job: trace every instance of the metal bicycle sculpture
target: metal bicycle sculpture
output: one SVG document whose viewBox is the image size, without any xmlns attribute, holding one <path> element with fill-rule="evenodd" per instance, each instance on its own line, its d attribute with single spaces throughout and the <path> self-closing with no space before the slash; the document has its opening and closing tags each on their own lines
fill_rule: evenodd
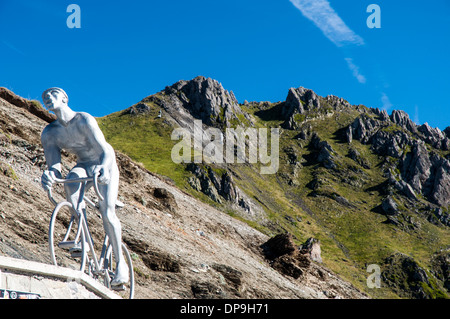
<svg viewBox="0 0 450 319">
<path fill-rule="evenodd" d="M 52 262 L 57 265 L 59 260 L 70 255 L 71 259 L 80 260 L 79 270 L 100 281 L 107 287 L 113 290 L 126 291 L 131 300 L 134 296 L 134 275 L 131 256 L 126 246 L 122 242 L 122 251 L 125 256 L 129 271 L 129 283 L 119 286 L 111 286 L 111 280 L 114 276 L 115 270 L 115 263 L 112 251 L 112 246 L 107 235 L 104 237 L 101 254 L 98 258 L 94 248 L 94 242 L 88 227 L 87 218 L 85 209 L 80 209 L 83 202 L 86 202 L 92 209 L 99 210 L 97 206 L 89 198 L 85 197 L 86 187 L 88 183 L 93 183 L 94 189 L 100 201 L 104 200 L 98 189 L 97 174 L 93 177 L 70 179 L 55 179 L 56 183 L 81 183 L 80 197 L 78 203 L 78 207 L 73 207 L 73 205 L 67 201 L 56 202 L 52 195 L 51 189 L 48 190 L 48 196 L 51 202 L 56 206 L 52 214 L 49 227 L 49 249 Z M 63 210 L 64 206 L 68 208 L 68 211 Z M 64 224 L 61 228 L 60 223 Z"/>
</svg>

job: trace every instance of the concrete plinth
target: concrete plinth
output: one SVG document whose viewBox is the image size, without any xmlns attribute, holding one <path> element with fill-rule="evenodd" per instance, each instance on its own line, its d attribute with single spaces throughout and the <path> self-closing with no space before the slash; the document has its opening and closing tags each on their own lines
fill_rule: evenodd
<svg viewBox="0 0 450 319">
<path fill-rule="evenodd" d="M 11 298 L 19 298 L 68 299 L 96 299 L 100 298 L 107 299 L 121 299 L 119 296 L 89 276 L 81 272 L 62 267 L 14 258 L 0 256 L 0 296 Z"/>
</svg>

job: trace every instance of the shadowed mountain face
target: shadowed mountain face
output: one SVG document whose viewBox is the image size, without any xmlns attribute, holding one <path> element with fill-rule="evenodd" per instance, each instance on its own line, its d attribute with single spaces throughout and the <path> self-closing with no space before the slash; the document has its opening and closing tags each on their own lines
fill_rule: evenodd
<svg viewBox="0 0 450 319">
<path fill-rule="evenodd" d="M 136 209 L 126 208 L 126 214 L 120 215 L 129 223 L 127 244 L 140 256 L 145 273 L 154 276 L 154 268 L 175 269 L 169 277 L 177 275 L 191 289 L 189 294 L 180 286 L 177 293 L 199 297 L 275 297 L 248 288 L 245 295 L 236 285 L 254 271 L 236 263 L 234 258 L 213 250 L 218 259 L 205 263 L 209 268 L 205 272 L 189 257 L 178 257 L 177 251 L 193 245 L 180 234 L 173 245 L 161 240 L 155 242 L 159 232 L 143 235 L 139 226 L 125 216 L 136 218 L 137 211 L 145 211 L 152 221 L 149 227 L 146 220 L 138 220 L 146 230 L 159 225 L 154 218 L 170 219 L 174 224 L 168 227 L 190 234 L 189 229 L 196 234 L 195 243 L 205 239 L 206 229 L 224 240 L 237 231 L 224 228 L 222 218 L 256 233 L 249 237 L 239 235 L 239 243 L 250 258 L 260 258 L 281 277 L 300 285 L 317 288 L 318 283 L 326 284 L 330 270 L 374 298 L 448 298 L 448 262 L 450 243 L 448 206 L 450 199 L 449 128 L 441 131 L 426 124 L 416 125 L 405 112 L 396 110 L 390 115 L 385 111 L 360 105 L 352 105 L 342 98 L 332 96 L 322 97 L 303 87 L 288 89 L 285 102 L 238 102 L 233 94 L 215 80 L 199 76 L 189 81 L 180 81 L 122 111 L 97 119 L 107 139 L 117 151 L 125 178 L 122 196 Z M 279 169 L 273 174 L 261 174 L 262 161 L 249 162 L 249 149 L 259 149 L 258 140 L 247 136 L 245 143 L 247 162 L 241 163 L 235 161 L 195 162 L 195 145 L 200 153 L 212 140 L 204 135 L 195 136 L 196 125 L 200 119 L 202 133 L 218 128 L 223 134 L 218 144 L 226 145 L 230 129 L 266 129 L 279 128 Z M 172 159 L 173 148 L 182 138 L 173 131 L 183 128 L 191 135 L 192 159 L 189 163 L 175 163 Z M 216 282 L 193 276 L 183 277 L 189 268 L 201 270 L 193 274 L 231 276 L 224 294 L 215 295 L 213 287 L 223 287 Z M 379 265 L 381 288 L 368 288 L 368 265 Z M 155 195 L 156 184 L 173 194 L 173 199 L 162 200 Z M 341 285 L 337 292 L 325 289 L 325 296 L 351 296 Z M 10 128 L 12 119 L 4 121 L 6 134 L 21 136 L 17 128 Z M 273 255 L 266 248 L 285 253 Z M 41 154 L 36 161 L 44 166 Z M 287 298 L 300 296 L 279 293 Z M 154 285 L 143 279 L 147 288 Z M 5 176 L 12 173 L 5 167 Z"/>
</svg>

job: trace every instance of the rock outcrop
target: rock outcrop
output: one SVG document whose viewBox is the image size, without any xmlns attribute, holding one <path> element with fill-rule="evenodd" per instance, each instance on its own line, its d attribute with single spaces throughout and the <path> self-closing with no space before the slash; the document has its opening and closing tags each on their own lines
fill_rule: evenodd
<svg viewBox="0 0 450 319">
<path fill-rule="evenodd" d="M 323 288 L 323 294 L 329 298 L 339 298 L 340 290 L 342 286 L 338 284 L 340 280 L 326 268 L 321 266 L 322 260 L 320 250 L 320 243 L 317 239 L 309 238 L 304 244 L 300 245 L 295 244 L 293 235 L 289 233 L 283 233 L 272 237 L 261 246 L 263 252 L 273 269 L 296 282 L 307 282 L 314 286 Z M 344 290 L 348 291 L 351 295 L 352 286 L 348 285 Z M 326 287 L 322 286 L 326 283 Z M 335 289 L 340 286 L 340 289 Z"/>
<path fill-rule="evenodd" d="M 380 155 L 385 156 L 390 156 L 396 158 L 401 158 L 404 152 L 406 146 L 410 145 L 411 141 L 410 137 L 406 133 L 401 131 L 390 132 L 379 130 L 371 137 L 372 146 L 371 147 L 374 152 Z"/>
<path fill-rule="evenodd" d="M 398 206 L 396 202 L 391 198 L 393 197 L 388 196 L 388 197 L 384 199 L 381 205 L 384 212 L 388 215 L 396 215 L 399 213 L 398 210 Z"/>
<path fill-rule="evenodd" d="M 150 108 L 146 103 L 140 102 L 130 107 L 124 111 L 123 110 L 123 114 L 125 114 L 138 115 L 148 113 L 150 110 Z"/>
<path fill-rule="evenodd" d="M 303 87 L 298 88 L 290 88 L 285 101 L 281 105 L 280 115 L 284 122 L 282 125 L 283 128 L 292 130 L 298 128 L 307 115 L 311 116 L 312 115 L 316 116 L 320 114 L 325 115 L 330 112 L 338 111 L 352 106 L 347 101 L 342 98 L 337 97 L 333 95 L 329 95 L 324 98 L 316 94 L 313 90 L 307 89 Z"/>
<path fill-rule="evenodd" d="M 445 294 L 440 288 L 435 286 L 435 284 L 426 270 L 422 267 L 412 258 L 404 254 L 398 253 L 386 258 L 381 277 L 383 283 L 398 292 L 401 296 L 409 298 L 425 299 L 438 298 L 443 297 Z"/>
<path fill-rule="evenodd" d="M 308 254 L 309 254 L 310 258 L 315 262 L 322 263 L 321 250 L 320 241 L 316 239 L 311 237 L 301 246 L 301 252 Z"/>
<path fill-rule="evenodd" d="M 316 158 L 317 162 L 321 163 L 323 164 L 325 168 L 331 169 L 336 168 L 336 165 L 334 161 L 336 152 L 335 152 L 330 144 L 326 141 L 321 140 L 319 136 L 315 133 L 313 133 L 313 135 L 311 139 L 311 145 L 313 149 L 317 151 L 317 155 Z"/>
<path fill-rule="evenodd" d="M 441 157 L 436 154 L 429 154 L 424 141 L 418 141 L 414 142 L 411 152 L 408 153 L 400 163 L 401 173 L 402 178 L 411 186 L 413 190 L 424 195 L 432 202 L 441 206 L 448 206 L 450 202 L 450 162 L 446 159 Z"/>
<path fill-rule="evenodd" d="M 188 164 L 186 169 L 195 175 L 189 179 L 189 183 L 194 189 L 203 193 L 217 203 L 227 203 L 236 208 L 248 219 L 258 221 L 260 222 L 265 220 L 265 213 L 255 201 L 250 198 L 237 186 L 235 184 L 232 177 L 228 171 L 226 171 L 220 176 L 209 165 L 201 165 L 194 163 Z"/>
<path fill-rule="evenodd" d="M 293 88 L 289 89 L 284 108 L 281 114 L 287 118 L 291 116 L 296 113 L 302 114 L 309 110 L 316 109 L 320 108 L 320 104 L 319 97 L 312 90 L 301 87 L 297 88 Z"/>
<path fill-rule="evenodd" d="M 435 148 L 444 150 L 448 150 L 448 139 L 444 134 L 444 133 L 437 128 L 433 128 L 428 125 L 428 123 L 424 123 L 424 124 L 417 127 L 417 131 L 421 133 L 422 133 L 424 142 L 429 144 Z"/>
<path fill-rule="evenodd" d="M 431 272 L 444 283 L 444 288 L 450 292 L 450 249 L 444 249 L 434 254 L 432 261 L 432 268 Z"/>
<path fill-rule="evenodd" d="M 417 132 L 416 124 L 410 119 L 408 114 L 405 112 L 401 110 L 393 110 L 393 111 L 390 117 L 391 121 L 396 124 L 408 131 L 415 133 Z"/>
<path fill-rule="evenodd" d="M 287 233 L 288 234 L 280 234 L 271 238 L 261 246 L 266 257 L 270 262 L 273 268 L 286 275 L 297 279 L 302 276 L 311 263 L 311 259 L 308 253 L 310 250 L 306 249 L 302 251 L 300 246 L 295 245 L 292 235 Z"/>
<path fill-rule="evenodd" d="M 351 136 L 352 139 L 356 139 L 360 141 L 365 144 L 369 142 L 373 135 L 382 127 L 384 122 L 377 119 L 371 117 L 366 114 L 362 114 L 362 115 L 356 118 L 353 122 L 348 128 L 347 131 L 348 131 L 347 136 Z M 350 138 L 348 138 L 348 142 L 351 142 Z"/>
<path fill-rule="evenodd" d="M 243 114 L 238 102 L 232 91 L 226 91 L 219 82 L 210 78 L 206 78 L 201 75 L 189 81 L 183 80 L 165 88 L 164 94 L 171 97 L 176 100 L 196 119 L 200 119 L 207 125 L 223 124 L 228 128 L 232 119 L 239 121 L 237 114 Z"/>
<path fill-rule="evenodd" d="M 431 128 L 427 123 L 417 126 L 404 111 L 394 110 L 388 119 L 382 111 L 373 112 L 379 116 L 377 119 L 367 114 L 362 114 L 346 129 L 347 143 L 355 139 L 365 144 L 370 144 L 372 149 L 376 154 L 397 159 L 396 168 L 400 171 L 400 175 L 396 176 L 397 180 L 391 180 L 392 185 L 410 198 L 416 198 L 416 194 L 422 194 L 431 202 L 440 206 L 448 206 L 450 202 L 450 164 L 448 160 L 434 152 L 430 152 L 428 148 L 434 148 L 438 150 L 447 150 L 449 146 L 449 140 L 445 133 L 436 128 Z"/>
</svg>

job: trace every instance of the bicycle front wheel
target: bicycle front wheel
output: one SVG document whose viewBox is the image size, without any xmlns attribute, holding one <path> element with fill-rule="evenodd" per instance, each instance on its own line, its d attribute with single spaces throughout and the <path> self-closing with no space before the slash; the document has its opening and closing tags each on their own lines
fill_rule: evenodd
<svg viewBox="0 0 450 319">
<path fill-rule="evenodd" d="M 79 219 L 71 203 L 65 201 L 58 204 L 55 208 L 52 214 L 49 227 L 49 249 L 51 261 L 55 265 L 71 268 L 77 270 L 84 271 L 86 260 L 85 237 L 84 232 L 79 223 Z"/>
</svg>

